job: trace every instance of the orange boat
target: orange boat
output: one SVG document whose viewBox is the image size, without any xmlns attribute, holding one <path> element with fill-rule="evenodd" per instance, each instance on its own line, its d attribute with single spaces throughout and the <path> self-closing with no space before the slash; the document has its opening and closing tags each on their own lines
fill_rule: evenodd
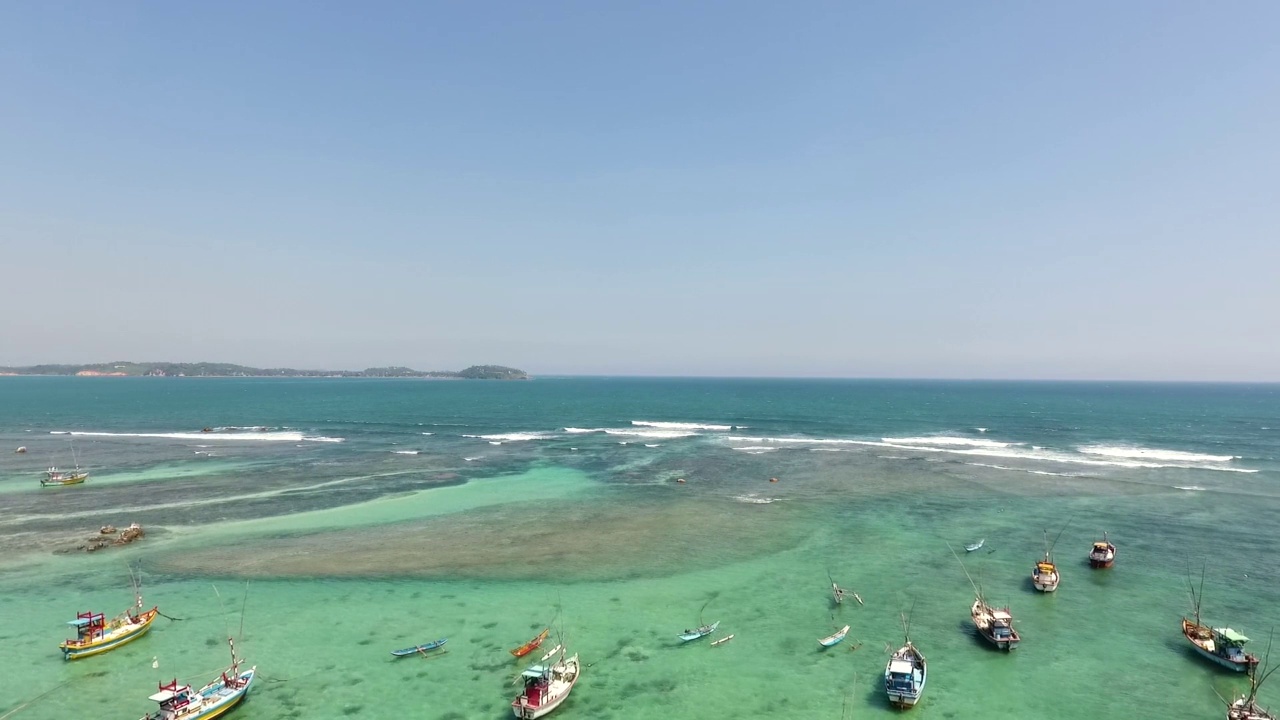
<svg viewBox="0 0 1280 720">
<path fill-rule="evenodd" d="M 538 635 L 530 641 L 519 647 L 510 651 L 516 658 L 523 657 L 539 647 L 549 634 L 549 628 L 546 628 Z"/>
</svg>

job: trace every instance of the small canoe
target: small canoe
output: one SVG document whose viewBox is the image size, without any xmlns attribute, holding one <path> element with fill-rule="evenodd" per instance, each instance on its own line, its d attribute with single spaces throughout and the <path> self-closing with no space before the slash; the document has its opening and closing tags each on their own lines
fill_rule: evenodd
<svg viewBox="0 0 1280 720">
<path fill-rule="evenodd" d="M 718 628 L 720 621 L 708 625 L 704 625 L 694 630 L 687 630 L 679 635 L 680 639 L 685 642 L 695 640 L 711 634 Z"/>
<path fill-rule="evenodd" d="M 546 661 L 562 649 L 564 647 L 561 645 L 557 645 L 544 655 L 540 660 L 541 663 Z"/>
<path fill-rule="evenodd" d="M 447 638 L 443 638 L 428 643 L 391 652 L 392 656 L 402 657 L 440 648 L 447 642 Z"/>
<path fill-rule="evenodd" d="M 835 645 L 842 641 L 846 636 L 851 626 L 846 625 L 835 633 L 819 640 L 820 645 L 824 647 L 830 647 Z"/>
<path fill-rule="evenodd" d="M 539 647 L 549 634 L 549 628 L 546 628 L 537 636 L 523 645 L 509 651 L 516 657 L 523 657 Z"/>
<path fill-rule="evenodd" d="M 717 646 L 728 642 L 735 637 L 734 633 L 714 641 L 711 644 L 711 646 Z"/>
<path fill-rule="evenodd" d="M 985 542 L 985 538 L 974 544 L 970 544 L 965 546 L 966 552 L 972 552 L 982 548 Z"/>
</svg>

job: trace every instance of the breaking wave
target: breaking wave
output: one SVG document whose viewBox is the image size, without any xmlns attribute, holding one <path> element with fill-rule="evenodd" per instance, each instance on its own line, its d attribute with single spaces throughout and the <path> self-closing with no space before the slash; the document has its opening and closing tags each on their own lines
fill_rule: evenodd
<svg viewBox="0 0 1280 720">
<path fill-rule="evenodd" d="M 496 434 L 478 435 L 461 435 L 465 438 L 480 439 L 503 442 L 514 442 L 547 439 L 554 437 L 554 434 L 539 432 L 519 432 L 515 433 Z"/>
<path fill-rule="evenodd" d="M 630 421 L 633 426 L 648 427 L 672 430 L 699 430 L 726 431 L 734 429 L 735 426 L 730 425 L 710 424 L 683 422 L 649 421 L 634 420 Z"/>
<path fill-rule="evenodd" d="M 725 436 L 725 441 L 747 443 L 754 446 L 809 447 L 816 449 L 831 449 L 855 446 L 882 447 L 919 452 L 1011 459 L 1015 460 L 1142 469 L 1177 468 L 1249 473 L 1257 473 L 1256 469 L 1233 467 L 1226 465 L 1235 456 L 1218 456 L 1172 451 L 1138 454 L 1136 448 L 1127 448 L 1128 455 L 1101 453 L 1092 453 L 1050 450 L 1037 446 L 1029 448 L 1020 443 L 1009 443 L 943 436 L 911 438 L 884 438 L 880 441 L 833 438 L 822 438 Z M 1108 450 L 1122 450 L 1105 446 L 1096 446 Z"/>
<path fill-rule="evenodd" d="M 318 442 L 337 443 L 344 442 L 345 438 L 318 436 L 307 436 L 297 431 L 251 431 L 247 431 L 144 433 L 126 433 L 75 431 L 69 432 L 71 436 L 96 437 L 144 438 L 191 440 L 291 442 Z"/>
<path fill-rule="evenodd" d="M 1188 463 L 1205 462 L 1228 462 L 1239 457 L 1231 455 L 1216 455 L 1130 446 L 1115 446 L 1096 445 L 1078 447 L 1079 451 L 1086 454 L 1117 458 L 1128 458 L 1171 461 Z"/>
<path fill-rule="evenodd" d="M 392 452 L 394 454 L 409 455 L 418 455 L 420 451 L 416 450 L 397 450 Z"/>
<path fill-rule="evenodd" d="M 598 428 L 587 428 L 565 427 L 564 432 L 571 434 L 582 434 L 601 433 L 618 436 L 669 439 L 688 437 L 698 435 L 698 433 L 688 430 L 655 428 L 651 429 Z"/>
</svg>

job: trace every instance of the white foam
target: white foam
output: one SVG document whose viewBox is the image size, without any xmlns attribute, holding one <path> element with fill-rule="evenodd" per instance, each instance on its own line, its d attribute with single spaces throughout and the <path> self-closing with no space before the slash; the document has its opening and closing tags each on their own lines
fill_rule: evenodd
<svg viewBox="0 0 1280 720">
<path fill-rule="evenodd" d="M 694 436 L 699 434 L 690 430 L 668 429 L 634 429 L 612 428 L 585 428 L 565 427 L 564 432 L 571 434 L 578 434 L 601 433 L 618 436 L 664 439 L 673 439 Z"/>
<path fill-rule="evenodd" d="M 1206 491 L 1206 488 L 1194 485 L 1189 486 L 1172 486 L 1176 489 L 1187 491 Z"/>
<path fill-rule="evenodd" d="M 885 442 L 890 443 L 912 445 L 927 445 L 932 446 L 998 448 L 1009 447 L 1022 444 L 995 441 L 983 439 L 977 439 L 948 436 L 924 436 L 918 437 L 893 438 L 889 437 L 881 438 Z"/>
<path fill-rule="evenodd" d="M 684 422 L 649 421 L 631 420 L 633 426 L 649 427 L 672 430 L 700 430 L 723 431 L 731 430 L 735 427 L 731 425 L 709 424 Z"/>
<path fill-rule="evenodd" d="M 733 447 L 732 450 L 747 452 L 751 454 L 757 454 L 765 452 L 772 452 L 779 449 L 775 447 L 765 446 L 740 446 L 738 447 Z"/>
<path fill-rule="evenodd" d="M 648 448 L 656 448 L 660 446 L 660 444 L 650 444 L 646 443 L 644 446 Z"/>
<path fill-rule="evenodd" d="M 343 438 L 317 438 L 305 437 L 302 432 L 292 431 L 254 432 L 250 431 L 216 433 L 212 432 L 131 433 L 93 432 L 74 431 L 69 434 L 74 436 L 97 437 L 150 438 L 191 440 L 236 441 L 285 441 L 298 442 L 306 440 L 324 442 L 342 442 Z"/>
<path fill-rule="evenodd" d="M 418 455 L 420 451 L 416 450 L 397 450 L 392 452 L 394 454 L 409 455 Z"/>
<path fill-rule="evenodd" d="M 502 441 L 489 441 L 489 444 L 492 445 L 497 446 L 502 445 Z"/>
<path fill-rule="evenodd" d="M 982 433 L 986 433 L 989 429 L 985 427 L 977 427 L 975 428 L 978 432 Z"/>
<path fill-rule="evenodd" d="M 826 449 L 830 446 L 861 446 L 882 447 L 920 452 L 940 453 L 1058 463 L 1143 469 L 1176 468 L 1255 473 L 1259 470 L 1226 466 L 1221 460 L 1230 460 L 1231 456 L 1199 456 L 1193 453 L 1180 453 L 1178 459 L 1163 459 L 1150 455 L 1134 457 L 1098 455 L 1094 456 L 1071 452 L 1049 450 L 1037 447 L 1030 449 L 1018 443 L 1000 443 L 993 441 L 958 439 L 965 442 L 950 442 L 954 439 L 943 436 L 920 438 L 884 438 L 881 442 L 835 438 L 782 438 L 726 436 L 728 441 L 764 444 L 820 446 L 813 449 Z M 1213 462 L 1188 461 L 1187 456 L 1202 458 L 1214 458 Z M 915 443 L 920 440 L 932 440 L 932 443 Z"/>
<path fill-rule="evenodd" d="M 468 438 L 513 442 L 547 439 L 554 437 L 552 434 L 539 432 L 517 432 L 515 433 L 492 434 L 482 435 L 463 435 L 462 437 Z"/>
<path fill-rule="evenodd" d="M 1131 446 L 1117 446 L 1095 445 L 1079 447 L 1079 451 L 1086 454 L 1117 458 L 1130 458 L 1169 461 L 1187 463 L 1216 462 L 1229 462 L 1239 456 L 1225 455 L 1213 455 L 1198 453 Z"/>
<path fill-rule="evenodd" d="M 50 434 L 55 435 L 62 435 L 71 434 L 67 431 L 50 431 L 49 435 Z"/>
<path fill-rule="evenodd" d="M 425 436 L 431 436 L 435 434 L 432 432 L 422 432 L 421 434 Z"/>
<path fill-rule="evenodd" d="M 470 462 L 482 459 L 481 457 L 464 457 L 464 461 Z"/>
<path fill-rule="evenodd" d="M 964 463 L 971 466 L 980 467 L 1009 471 L 1023 472 L 1032 474 L 1062 477 L 1079 477 L 1077 475 L 1030 469 L 1005 466 L 993 464 L 977 463 Z"/>
<path fill-rule="evenodd" d="M 740 502 L 751 504 L 770 504 L 777 501 L 777 498 L 762 497 L 758 497 L 754 495 L 739 495 L 732 498 Z"/>
<path fill-rule="evenodd" d="M 338 443 L 345 442 L 345 438 L 335 437 L 316 436 L 312 437 L 308 436 L 304 436 L 302 440 L 309 442 Z"/>
</svg>

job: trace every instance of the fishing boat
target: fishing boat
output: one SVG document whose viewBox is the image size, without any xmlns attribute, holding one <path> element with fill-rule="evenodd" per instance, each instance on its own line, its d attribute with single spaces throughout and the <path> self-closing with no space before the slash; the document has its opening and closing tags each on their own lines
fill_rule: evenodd
<svg viewBox="0 0 1280 720">
<path fill-rule="evenodd" d="M 834 582 L 832 582 L 832 592 L 834 601 L 837 605 L 841 605 L 846 594 L 846 591 L 841 588 Z"/>
<path fill-rule="evenodd" d="M 708 625 L 702 625 L 695 629 L 687 629 L 679 635 L 680 639 L 685 642 L 696 640 L 711 634 L 719 627 L 720 620 Z"/>
<path fill-rule="evenodd" d="M 1092 568 L 1110 568 L 1114 563 L 1117 550 L 1115 545 L 1110 542 L 1105 531 L 1103 541 L 1098 541 L 1094 543 L 1088 555 L 1089 563 Z"/>
<path fill-rule="evenodd" d="M 518 658 L 523 657 L 539 647 L 549 634 L 550 627 L 546 628 L 534 638 L 517 648 L 510 650 L 511 654 Z"/>
<path fill-rule="evenodd" d="M 839 643 L 844 640 L 850 628 L 850 625 L 846 625 L 836 632 L 818 640 L 819 644 L 823 647 L 831 647 Z"/>
<path fill-rule="evenodd" d="M 158 606 L 141 613 L 143 603 L 139 583 L 134 579 L 135 604 L 108 621 L 104 614 L 90 611 L 77 613 L 76 619 L 67 623 L 76 629 L 77 635 L 76 639 L 69 639 L 60 644 L 65 660 L 75 660 L 107 652 L 139 638 L 149 631 L 158 614 Z"/>
<path fill-rule="evenodd" d="M 190 685 L 180 683 L 175 679 L 169 683 L 160 683 L 158 692 L 148 697 L 159 704 L 159 710 L 154 714 L 149 713 L 141 720 L 211 720 L 222 716 L 240 704 L 247 696 L 256 674 L 256 666 L 244 671 L 238 670 L 241 662 L 236 656 L 232 639 L 228 638 L 232 659 L 231 665 L 215 679 L 197 690 Z"/>
<path fill-rule="evenodd" d="M 1193 585 L 1189 575 L 1187 579 L 1188 589 L 1193 602 L 1194 621 L 1182 616 L 1182 633 L 1199 654 L 1221 666 L 1237 672 L 1248 672 L 1251 676 L 1259 663 L 1259 658 L 1246 652 L 1243 647 L 1250 639 L 1230 627 L 1214 628 L 1201 622 L 1201 604 L 1203 597 L 1204 573 L 1203 569 L 1199 590 Z"/>
<path fill-rule="evenodd" d="M 1013 627 L 1013 620 L 1009 607 L 997 608 L 988 604 L 980 594 L 971 608 L 971 616 L 976 628 L 982 636 L 999 650 L 1006 651 L 1011 651 L 1017 647 L 1020 642 L 1020 637 L 1018 633 Z"/>
<path fill-rule="evenodd" d="M 1047 530 L 1044 531 L 1045 551 L 1042 559 L 1036 563 L 1032 573 L 1032 580 L 1034 588 L 1039 591 L 1047 593 L 1056 591 L 1060 582 L 1060 575 L 1052 558 L 1052 549 L 1068 525 L 1064 525 L 1054 542 L 1050 543 L 1047 536 Z"/>
<path fill-rule="evenodd" d="M 985 538 L 977 542 L 977 543 L 965 545 L 966 552 L 974 552 L 983 547 L 985 542 Z"/>
<path fill-rule="evenodd" d="M 563 645 L 558 644 L 540 658 L 540 662 L 544 662 L 550 658 L 558 652 L 563 649 Z"/>
<path fill-rule="evenodd" d="M 918 702 L 924 690 L 927 678 L 927 663 L 925 657 L 912 643 L 908 634 L 904 634 L 904 645 L 892 654 L 887 664 L 884 676 L 886 692 L 891 705 L 904 709 L 912 707 Z M 908 627 L 904 617 L 904 630 Z"/>
<path fill-rule="evenodd" d="M 1272 713 L 1269 708 L 1263 708 L 1257 704 L 1257 693 L 1263 682 L 1274 672 L 1276 668 L 1264 669 L 1268 662 L 1264 661 L 1255 671 L 1249 674 L 1250 686 L 1249 692 L 1238 697 L 1234 701 L 1227 704 L 1227 720 L 1280 720 L 1280 716 Z M 1269 649 L 1267 655 L 1269 659 Z"/>
<path fill-rule="evenodd" d="M 89 476 L 88 471 L 82 470 L 78 464 L 78 459 L 75 453 L 74 444 L 71 444 L 71 451 L 75 470 L 70 471 L 60 470 L 55 466 L 51 466 L 45 471 L 44 476 L 40 481 L 41 487 L 51 487 L 83 484 Z"/>
<path fill-rule="evenodd" d="M 420 645 L 390 652 L 393 656 L 400 657 L 411 655 L 437 649 L 441 647 L 447 642 L 447 638 L 441 638 L 441 639 Z"/>
<path fill-rule="evenodd" d="M 559 660 L 549 665 L 539 664 L 526 669 L 521 675 L 524 685 L 522 692 L 512 701 L 512 709 L 515 717 L 524 720 L 532 720 L 543 717 L 558 708 L 568 697 L 580 677 L 580 666 L 577 654 L 565 659 L 563 651 Z"/>
</svg>

